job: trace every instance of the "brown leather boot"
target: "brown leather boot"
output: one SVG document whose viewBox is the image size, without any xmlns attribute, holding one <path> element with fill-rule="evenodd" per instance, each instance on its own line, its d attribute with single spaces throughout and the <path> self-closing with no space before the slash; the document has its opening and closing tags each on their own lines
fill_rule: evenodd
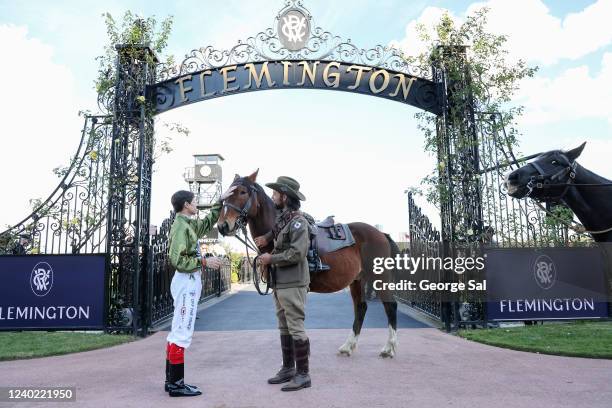
<svg viewBox="0 0 612 408">
<path fill-rule="evenodd" d="M 278 384 L 286 382 L 291 380 L 296 373 L 295 368 L 294 348 L 292 336 L 288 335 L 281 335 L 281 345 L 283 360 L 283 364 L 281 368 L 278 372 L 274 377 L 268 379 L 268 384 Z"/>
<path fill-rule="evenodd" d="M 294 340 L 295 357 L 297 370 L 295 375 L 289 384 L 286 385 L 281 388 L 282 391 L 295 391 L 304 388 L 311 387 L 311 380 L 309 374 L 309 364 L 308 360 L 310 353 L 310 348 L 309 339 L 304 340 Z"/>
</svg>

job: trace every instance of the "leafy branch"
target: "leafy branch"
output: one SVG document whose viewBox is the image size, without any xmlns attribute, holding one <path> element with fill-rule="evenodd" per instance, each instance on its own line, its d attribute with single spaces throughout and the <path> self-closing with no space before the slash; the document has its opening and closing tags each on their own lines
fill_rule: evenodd
<svg viewBox="0 0 612 408">
<path fill-rule="evenodd" d="M 429 70 L 432 65 L 443 67 L 449 84 L 461 82 L 461 88 L 452 88 L 448 95 L 449 108 L 448 119 L 451 126 L 460 127 L 464 120 L 466 104 L 473 100 L 472 109 L 477 112 L 499 112 L 502 119 L 498 126 L 506 126 L 507 146 L 503 147 L 512 149 L 518 146 L 518 133 L 516 122 L 523 112 L 523 107 L 512 103 L 512 99 L 523 80 L 536 74 L 537 67 L 529 67 L 524 60 L 511 61 L 506 48 L 507 36 L 486 32 L 488 8 L 483 7 L 467 17 L 461 25 L 456 24 L 448 13 L 444 14 L 438 23 L 431 28 L 419 23 L 417 27 L 418 38 L 426 44 L 425 51 L 415 56 L 406 56 L 407 63 Z M 429 175 L 422 180 L 421 184 L 425 187 L 427 200 L 439 208 L 450 198 L 448 181 L 439 176 L 451 158 L 443 156 Z M 432 154 L 437 155 L 442 142 L 440 133 L 436 131 L 437 117 L 425 112 L 420 112 L 415 115 L 418 121 L 418 127 L 425 137 L 425 150 Z M 470 147 L 471 141 L 460 131 L 455 142 L 459 150 Z M 457 57 L 460 52 L 465 52 L 465 58 Z"/>
</svg>

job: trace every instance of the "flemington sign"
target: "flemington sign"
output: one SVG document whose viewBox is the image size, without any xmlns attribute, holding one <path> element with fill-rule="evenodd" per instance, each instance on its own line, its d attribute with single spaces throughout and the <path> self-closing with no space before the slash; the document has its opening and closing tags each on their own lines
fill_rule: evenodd
<svg viewBox="0 0 612 408">
<path fill-rule="evenodd" d="M 0 256 L 0 270 L 2 274 L 2 285 L 0 285 L 0 330 L 31 329 L 104 329 L 105 322 L 106 255 L 27 255 L 25 256 Z"/>
<path fill-rule="evenodd" d="M 606 291 L 605 277 L 606 265 L 604 253 L 600 248 L 594 247 L 575 248 L 495 248 L 486 250 L 487 312 L 489 320 L 540 320 L 602 318 L 608 317 L 608 295 Z"/>
<path fill-rule="evenodd" d="M 156 112 L 160 113 L 187 104 L 217 97 L 257 90 L 303 88 L 338 90 L 358 93 L 381 97 L 405 103 L 436 114 L 440 114 L 435 82 L 395 71 L 356 64 L 349 64 L 336 61 L 282 60 L 245 63 L 204 70 L 184 75 L 156 84 L 149 88 L 156 101 Z"/>
</svg>

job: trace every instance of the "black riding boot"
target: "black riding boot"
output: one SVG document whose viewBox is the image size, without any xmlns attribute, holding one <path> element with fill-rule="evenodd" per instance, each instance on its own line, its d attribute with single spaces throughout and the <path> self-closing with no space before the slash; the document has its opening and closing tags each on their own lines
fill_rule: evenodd
<svg viewBox="0 0 612 408">
<path fill-rule="evenodd" d="M 295 391 L 304 388 L 311 387 L 311 380 L 309 374 L 309 364 L 308 360 L 310 353 L 310 348 L 309 339 L 304 340 L 294 340 L 295 357 L 297 370 L 296 374 L 293 378 L 290 383 L 281 388 L 282 391 Z"/>
<path fill-rule="evenodd" d="M 203 393 L 196 387 L 191 386 L 184 383 L 184 363 L 179 364 L 169 364 L 169 375 L 168 392 L 171 397 L 196 396 L 200 395 Z"/>
<path fill-rule="evenodd" d="M 281 368 L 276 375 L 268 380 L 268 384 L 278 384 L 286 382 L 292 379 L 296 372 L 295 368 L 294 349 L 293 339 L 292 339 L 291 335 L 281 335 L 281 345 L 283 360 L 283 364 Z"/>
<path fill-rule="evenodd" d="M 165 392 L 169 392 L 171 388 L 175 388 L 175 387 L 170 381 L 170 363 L 168 359 L 166 359 L 166 375 L 165 384 L 164 388 Z M 191 388 L 192 390 L 199 391 L 199 388 L 196 386 L 187 384 L 183 384 L 187 387 Z"/>
</svg>

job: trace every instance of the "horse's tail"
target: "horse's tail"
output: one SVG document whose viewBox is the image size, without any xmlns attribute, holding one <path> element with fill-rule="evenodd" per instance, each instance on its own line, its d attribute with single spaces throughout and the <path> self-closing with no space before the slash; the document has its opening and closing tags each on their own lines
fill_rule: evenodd
<svg viewBox="0 0 612 408">
<path fill-rule="evenodd" d="M 391 250 L 391 255 L 394 256 L 397 254 L 401 253 L 400 249 L 393 239 L 392 239 L 390 235 L 386 233 L 384 233 L 385 236 L 389 243 Z"/>
</svg>

